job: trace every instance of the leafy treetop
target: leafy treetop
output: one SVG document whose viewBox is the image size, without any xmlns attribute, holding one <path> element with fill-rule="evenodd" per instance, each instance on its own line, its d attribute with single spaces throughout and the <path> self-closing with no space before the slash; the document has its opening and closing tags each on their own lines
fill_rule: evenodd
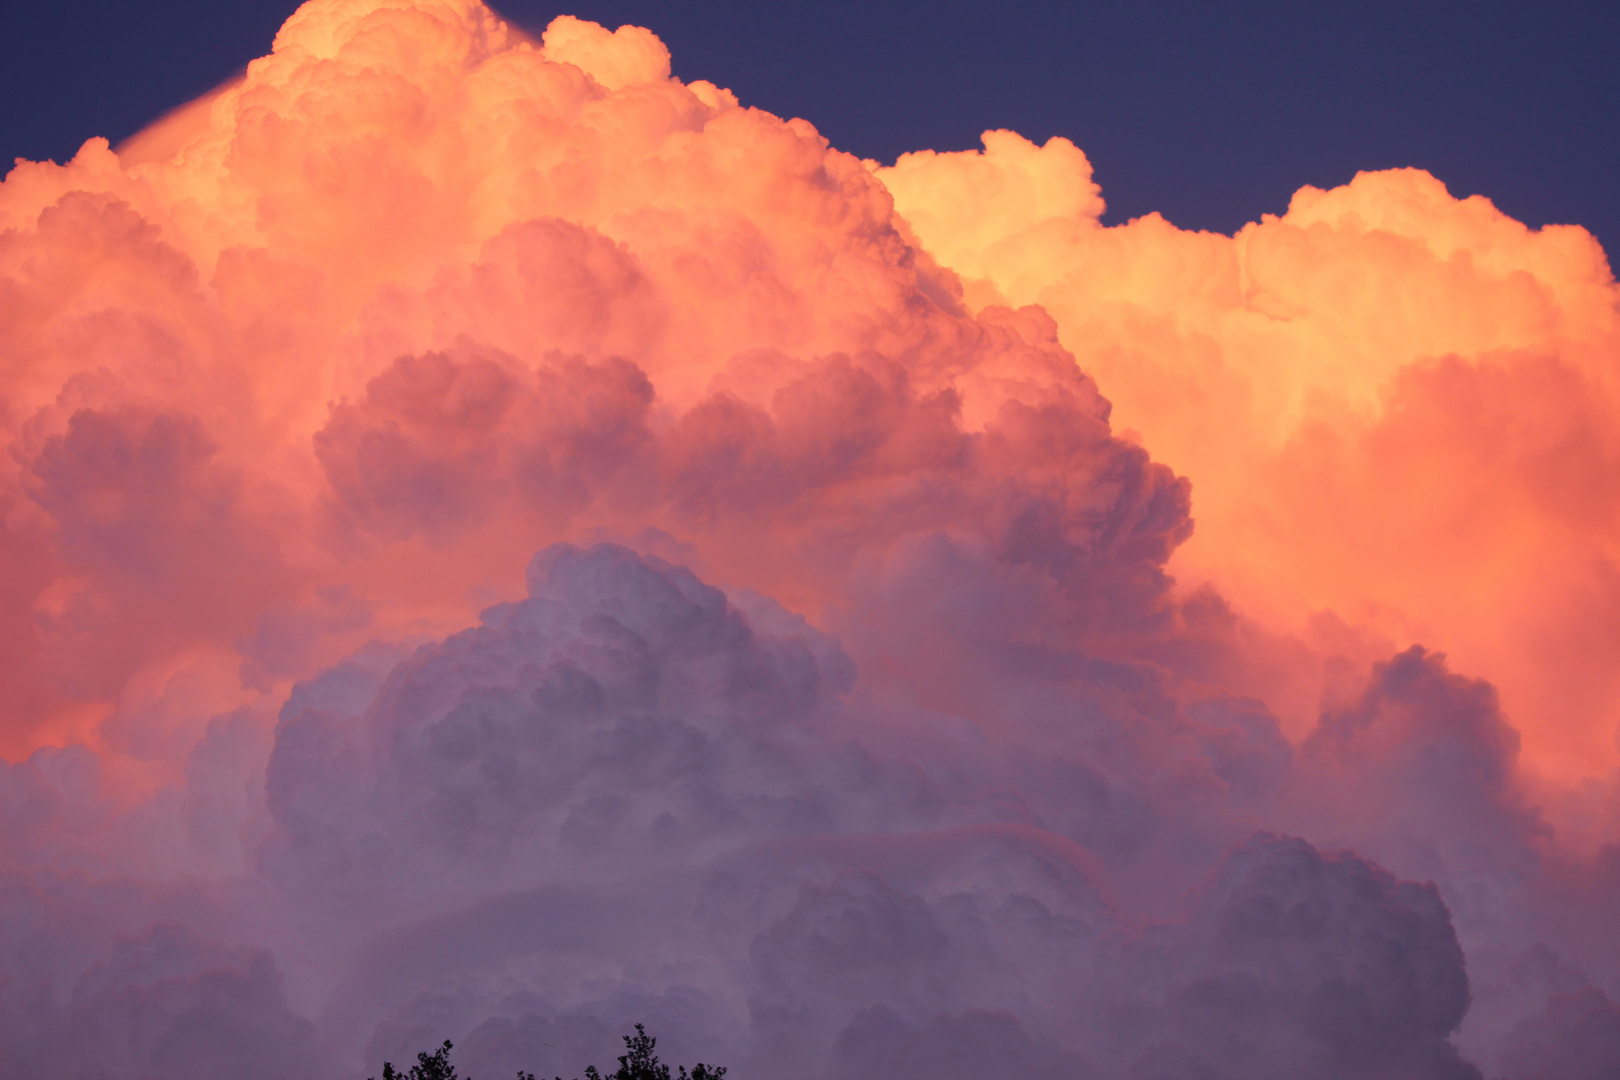
<svg viewBox="0 0 1620 1080">
<path fill-rule="evenodd" d="M 627 1052 L 618 1058 L 619 1066 L 615 1072 L 604 1077 L 594 1065 L 586 1069 L 584 1080 L 672 1080 L 671 1068 L 660 1062 L 655 1053 L 656 1039 L 647 1035 L 643 1025 L 638 1023 L 635 1027 L 636 1035 L 623 1037 Z M 395 1070 L 391 1063 L 385 1062 L 381 1080 L 471 1080 L 470 1077 L 459 1078 L 454 1066 L 449 1063 L 448 1057 L 453 1044 L 447 1039 L 440 1048 L 431 1054 L 419 1052 L 417 1063 L 406 1073 Z M 728 1071 L 722 1066 L 710 1066 L 700 1062 L 695 1065 L 690 1074 L 684 1066 L 680 1067 L 673 1080 L 722 1080 Z M 536 1080 L 535 1074 L 518 1072 L 518 1080 Z"/>
</svg>

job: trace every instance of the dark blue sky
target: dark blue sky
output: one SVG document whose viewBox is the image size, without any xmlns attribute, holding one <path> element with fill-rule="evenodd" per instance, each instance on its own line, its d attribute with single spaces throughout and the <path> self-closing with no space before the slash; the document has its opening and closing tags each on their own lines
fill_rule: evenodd
<svg viewBox="0 0 1620 1080">
<path fill-rule="evenodd" d="M 968 4 L 635 0 L 509 0 L 500 11 L 534 30 L 563 10 L 612 25 L 628 21 L 650 26 L 672 46 L 677 75 L 729 85 L 747 103 L 810 119 L 841 148 L 888 161 L 905 149 L 973 147 L 983 127 L 1011 127 L 1037 140 L 1064 133 L 1091 155 L 1114 221 L 1157 209 L 1179 225 L 1229 231 L 1266 211 L 1280 212 L 1299 184 L 1340 184 L 1359 170 L 1412 164 L 1433 170 L 1458 194 L 1483 193 L 1529 224 L 1577 221 L 1620 250 L 1620 3 L 1545 4 L 1333 2 Z M 296 4 L 288 0 L 6 1 L 0 11 L 0 157 L 67 157 L 89 135 L 123 138 L 156 115 L 215 84 L 268 48 L 275 29 Z"/>
</svg>

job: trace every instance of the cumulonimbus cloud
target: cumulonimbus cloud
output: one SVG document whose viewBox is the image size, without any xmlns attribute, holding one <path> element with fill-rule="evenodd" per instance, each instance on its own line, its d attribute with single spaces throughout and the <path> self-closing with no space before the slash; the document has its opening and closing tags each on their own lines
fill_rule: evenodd
<svg viewBox="0 0 1620 1080">
<path fill-rule="evenodd" d="M 891 1076 L 1534 1077 L 1616 1065 L 1614 643 L 1616 290 L 1601 251 L 1579 228 L 1528 229 L 1416 172 L 1368 174 L 1227 237 L 1184 232 L 1153 216 L 1110 229 L 1081 150 L 988 132 L 984 153 L 909 155 L 883 169 L 705 82 L 680 83 L 654 34 L 560 17 L 536 42 L 472 0 L 311 0 L 243 76 L 115 149 L 94 139 L 69 164 L 19 163 L 0 188 L 0 667 L 7 689 L 0 788 L 0 1029 L 16 1076 L 357 1076 L 450 1036 L 468 1072 L 565 1072 L 610 1058 L 626 1023 L 647 1021 L 670 1054 L 780 1078 Z"/>
<path fill-rule="evenodd" d="M 1113 418 L 1194 483 L 1200 532 L 1178 555 L 1175 569 L 1192 584 L 1211 579 L 1250 616 L 1353 656 L 1358 634 L 1399 645 L 1423 640 L 1498 685 L 1538 766 L 1557 775 L 1589 775 L 1615 766 L 1620 702 L 1614 646 L 1620 621 L 1620 492 L 1617 488 L 1620 330 L 1613 274 L 1595 238 L 1575 225 L 1529 230 L 1479 197 L 1455 200 L 1435 178 L 1415 168 L 1363 174 L 1334 191 L 1302 188 L 1282 217 L 1267 216 L 1230 237 L 1179 230 L 1155 214 L 1111 229 L 1097 223 L 1104 206 L 1083 152 L 1059 137 L 1040 147 L 1005 131 L 985 133 L 983 152 L 909 154 L 879 173 L 920 242 L 963 275 L 970 303 L 1039 303 L 1058 320 L 1060 340 L 1101 383 L 1116 409 Z"/>
</svg>

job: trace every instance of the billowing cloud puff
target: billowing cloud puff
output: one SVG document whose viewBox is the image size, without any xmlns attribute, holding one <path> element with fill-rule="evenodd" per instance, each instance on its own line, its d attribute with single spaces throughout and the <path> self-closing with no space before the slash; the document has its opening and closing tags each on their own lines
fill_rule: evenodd
<svg viewBox="0 0 1620 1080">
<path fill-rule="evenodd" d="M 1460 1023 L 1468 1002 L 1467 977 L 1446 910 L 1433 887 L 1395 881 L 1388 873 L 1350 853 L 1325 856 L 1298 839 L 1256 838 L 1233 852 L 1217 872 L 1190 921 L 1192 933 L 1180 940 L 1154 941 L 1153 966 L 1188 964 L 1190 973 L 1177 972 L 1167 1010 L 1142 1009 L 1140 1014 L 1169 1028 L 1138 1063 L 1133 1075 L 1204 1075 L 1237 1077 L 1368 1076 L 1478 1077 L 1478 1071 L 1461 1061 L 1445 1037 Z"/>
<path fill-rule="evenodd" d="M 904 757 L 864 747 L 845 653 L 805 624 L 768 605 L 749 616 L 681 568 L 613 546 L 552 549 L 534 561 L 530 598 L 486 611 L 481 626 L 419 650 L 345 710 L 318 683 L 354 679 L 343 667 L 294 694 L 278 729 L 267 789 L 274 825 L 260 858 L 309 908 L 329 908 L 331 948 L 389 916 L 411 920 L 363 944 L 338 1007 L 346 1028 L 381 1031 L 372 1056 L 404 1053 L 438 1024 L 470 1027 L 468 1052 L 491 1068 L 523 1049 L 553 1069 L 554 1049 L 640 1009 L 758 1071 L 776 1075 L 931 1074 L 907 1046 L 961 1043 L 1011 1076 L 1029 1069 L 1161 1069 L 1190 1056 L 1223 1075 L 1475 1075 L 1447 1041 L 1469 1001 L 1462 953 L 1435 887 L 1403 883 L 1351 853 L 1324 857 L 1303 841 L 1257 837 L 1227 855 L 1184 919 L 1152 927 L 1131 919 L 1106 892 L 1106 864 L 992 785 L 930 774 L 927 747 Z"/>
<path fill-rule="evenodd" d="M 1614 699 L 1613 280 L 1583 231 L 1529 230 L 1417 173 L 1369 174 L 1228 237 L 1183 233 L 1154 216 L 1111 229 L 1082 151 L 990 132 L 984 154 L 915 154 L 878 169 L 706 82 L 680 83 L 652 33 L 560 18 L 535 42 L 472 0 L 311 0 L 243 76 L 115 149 L 92 139 L 69 164 L 19 163 L 0 191 L 0 669 L 7 688 L 0 783 L 0 1028 L 7 1075 L 359 1077 L 451 1037 L 465 1072 L 571 1074 L 611 1059 L 628 1024 L 647 1022 L 666 1057 L 775 1077 L 1513 1077 L 1601 1074 L 1613 1057 L 1617 851 L 1606 729 Z"/>
<path fill-rule="evenodd" d="M 1620 753 L 1616 628 L 1620 626 L 1620 490 L 1612 481 L 1620 454 L 1620 327 L 1614 279 L 1600 246 L 1578 226 L 1527 230 L 1478 196 L 1459 200 L 1418 169 L 1363 174 L 1334 191 L 1302 188 L 1282 217 L 1267 216 L 1230 237 L 1181 231 L 1155 214 L 1107 229 L 1088 160 L 1061 137 L 1039 148 L 1010 132 L 986 132 L 983 152 L 909 154 L 877 171 L 922 245 L 963 275 L 969 305 L 1039 303 L 1057 320 L 1059 337 L 1116 404 L 1114 419 L 1194 484 L 1199 531 L 1175 564 L 1192 583 L 1209 578 L 1251 616 L 1356 661 L 1388 642 L 1423 641 L 1498 685 L 1540 768 L 1563 776 L 1613 768 Z M 1307 721 L 1317 702 L 1308 694 L 1298 715 Z"/>
<path fill-rule="evenodd" d="M 1508 1075 L 1514 1078 L 1551 1077 L 1600 1077 L 1613 1072 L 1620 1063 L 1620 1008 L 1600 991 L 1586 988 L 1576 993 L 1555 996 L 1541 1012 L 1517 1025 L 1510 1036 L 1507 1057 Z"/>
</svg>

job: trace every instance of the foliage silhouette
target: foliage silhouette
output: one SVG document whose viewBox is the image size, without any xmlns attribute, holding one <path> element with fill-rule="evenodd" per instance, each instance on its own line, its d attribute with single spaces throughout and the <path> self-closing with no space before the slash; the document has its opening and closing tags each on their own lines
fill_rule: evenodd
<svg viewBox="0 0 1620 1080">
<path fill-rule="evenodd" d="M 446 1040 L 440 1048 L 431 1055 L 425 1052 L 418 1052 L 418 1064 L 411 1067 L 408 1073 L 402 1073 L 395 1070 L 391 1063 L 385 1062 L 381 1080 L 458 1080 L 456 1068 L 448 1062 L 448 1055 L 453 1046 L 451 1040 Z M 460 1080 L 472 1080 L 469 1076 Z"/>
<path fill-rule="evenodd" d="M 618 1057 L 619 1069 L 605 1076 L 593 1065 L 586 1068 L 584 1080 L 723 1080 L 727 1072 L 725 1067 L 697 1063 L 689 1074 L 683 1065 L 673 1077 L 669 1066 L 660 1062 L 655 1052 L 656 1039 L 646 1034 L 644 1025 L 636 1023 L 634 1036 L 623 1036 L 627 1053 Z M 381 1080 L 459 1080 L 455 1068 L 449 1063 L 448 1056 L 453 1044 L 447 1039 L 440 1048 L 431 1054 L 421 1052 L 417 1054 L 418 1063 L 406 1073 L 396 1071 L 390 1062 L 385 1062 Z M 516 1080 L 536 1080 L 535 1074 L 520 1072 Z M 460 1080 L 473 1080 L 470 1076 Z"/>
</svg>

